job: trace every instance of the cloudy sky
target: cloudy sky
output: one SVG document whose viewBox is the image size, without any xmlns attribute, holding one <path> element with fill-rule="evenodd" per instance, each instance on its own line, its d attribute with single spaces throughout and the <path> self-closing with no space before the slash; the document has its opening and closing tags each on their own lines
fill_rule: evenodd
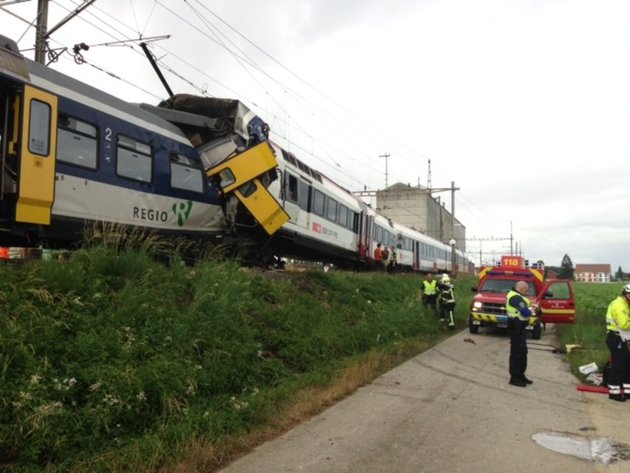
<svg viewBox="0 0 630 473">
<path fill-rule="evenodd" d="M 50 47 L 61 48 L 84 42 L 92 47 L 83 53 L 86 63 L 78 66 L 67 51 L 51 66 L 130 101 L 156 103 L 166 94 L 137 45 L 100 45 L 116 41 L 165 35 L 171 38 L 150 43 L 174 91 L 238 98 L 254 109 L 271 125 L 273 139 L 350 190 L 383 189 L 387 161 L 388 181 L 427 186 L 430 159 L 432 188 L 456 186 L 455 215 L 467 228 L 469 256 L 478 263 L 480 253 L 485 262 L 509 250 L 510 228 L 525 257 L 558 266 L 565 252 L 575 263 L 609 263 L 630 273 L 630 159 L 630 3 L 626 0 L 265 0 L 99 0 L 51 36 Z M 0 12 L 1 33 L 18 40 L 23 51 L 33 47 L 36 0 L 5 6 Z M 54 0 L 49 7 L 49 28 L 82 2 L 75 0 Z M 450 192 L 438 194 L 450 210 Z"/>
</svg>

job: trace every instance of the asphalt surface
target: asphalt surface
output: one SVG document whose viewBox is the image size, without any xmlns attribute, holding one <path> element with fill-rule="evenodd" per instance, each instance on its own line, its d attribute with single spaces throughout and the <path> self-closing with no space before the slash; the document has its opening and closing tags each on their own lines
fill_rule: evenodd
<svg viewBox="0 0 630 473">
<path fill-rule="evenodd" d="M 508 371 L 509 339 L 504 334 L 487 332 L 477 335 L 461 332 L 380 377 L 337 404 L 278 438 L 262 445 L 222 470 L 226 473 L 265 473 L 322 472 L 349 473 L 516 472 L 572 472 L 630 472 L 630 461 L 621 460 L 607 465 L 542 447 L 531 438 L 536 433 L 557 432 L 586 440 L 607 438 L 630 445 L 630 402 L 618 403 L 608 400 L 606 395 L 578 392 L 577 381 L 559 355 L 551 353 L 551 348 L 535 344 L 554 344 L 552 330 L 548 330 L 540 341 L 529 340 L 529 366 L 527 374 L 535 383 L 525 388 L 510 386 Z"/>
</svg>

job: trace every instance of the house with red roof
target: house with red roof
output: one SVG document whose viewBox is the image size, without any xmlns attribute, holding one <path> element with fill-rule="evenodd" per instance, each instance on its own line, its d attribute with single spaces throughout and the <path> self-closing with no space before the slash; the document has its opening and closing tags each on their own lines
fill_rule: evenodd
<svg viewBox="0 0 630 473">
<path fill-rule="evenodd" d="M 576 264 L 574 271 L 574 277 L 576 281 L 585 282 L 606 283 L 611 281 L 612 277 L 611 264 Z"/>
</svg>

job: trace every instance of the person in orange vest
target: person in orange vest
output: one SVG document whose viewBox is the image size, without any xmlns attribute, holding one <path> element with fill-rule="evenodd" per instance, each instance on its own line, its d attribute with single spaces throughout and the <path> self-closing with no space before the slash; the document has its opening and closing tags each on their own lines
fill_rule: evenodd
<svg viewBox="0 0 630 473">
<path fill-rule="evenodd" d="M 377 243 L 377 245 L 374 251 L 374 256 L 375 266 L 378 271 L 382 271 L 384 269 L 383 262 L 383 253 L 381 247 L 381 243 Z"/>
</svg>

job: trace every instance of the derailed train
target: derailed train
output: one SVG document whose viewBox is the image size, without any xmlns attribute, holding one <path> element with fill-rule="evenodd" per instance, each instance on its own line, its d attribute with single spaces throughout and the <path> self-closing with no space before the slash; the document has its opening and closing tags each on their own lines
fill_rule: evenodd
<svg viewBox="0 0 630 473">
<path fill-rule="evenodd" d="M 376 243 L 396 248 L 399 267 L 422 271 L 452 271 L 452 261 L 456 261 L 458 271 L 466 271 L 468 263 L 459 250 L 453 259 L 450 246 L 389 220 L 349 192 L 268 139 L 268 125 L 238 101 L 178 94 L 156 106 L 126 103 L 95 88 L 22 57 L 14 42 L 0 35 L 0 246 L 34 246 L 41 242 L 59 246 L 78 241 L 87 222 L 120 224 L 187 238 L 226 243 L 258 255 L 317 260 L 351 266 L 370 266 Z"/>
</svg>

